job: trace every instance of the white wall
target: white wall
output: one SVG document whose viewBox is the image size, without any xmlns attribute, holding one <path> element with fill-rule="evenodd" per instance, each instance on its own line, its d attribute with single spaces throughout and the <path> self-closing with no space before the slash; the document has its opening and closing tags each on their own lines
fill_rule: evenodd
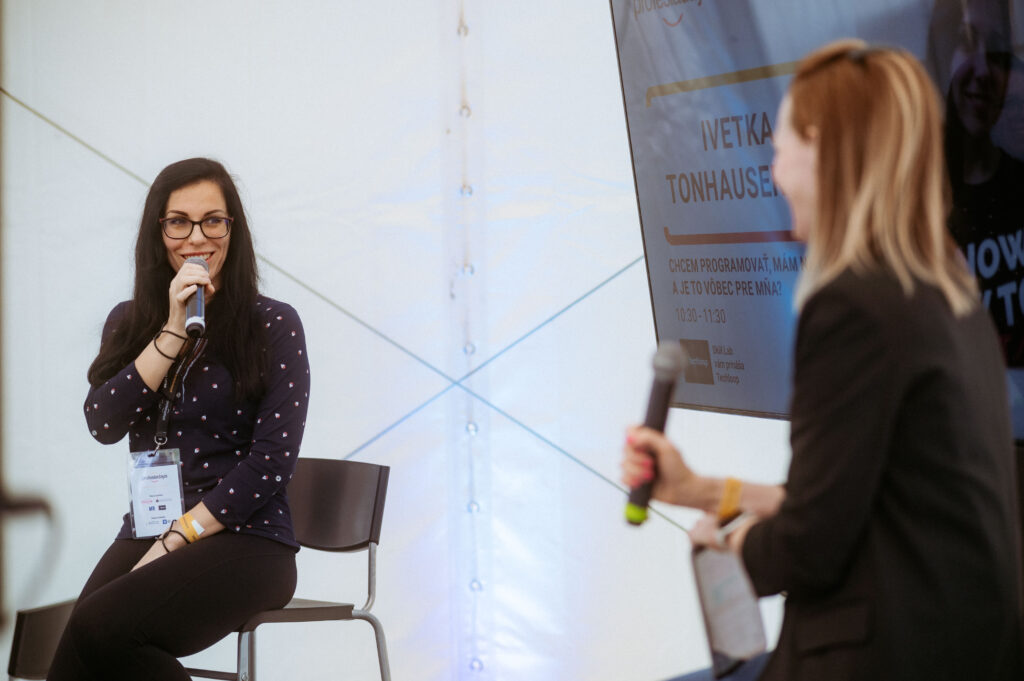
<svg viewBox="0 0 1024 681">
<path fill-rule="evenodd" d="M 197 154 L 219 158 L 238 176 L 261 260 L 264 293 L 294 304 L 305 323 L 314 382 L 303 454 L 364 460 L 393 466 L 381 548 L 377 612 L 386 627 L 395 679 L 658 679 L 708 663 L 689 567 L 688 512 L 670 508 L 639 530 L 624 526 L 617 463 L 623 427 L 643 417 L 654 338 L 609 10 L 603 1 L 434 2 L 271 1 L 2 0 L 3 346 L 3 464 L 8 488 L 47 495 L 57 511 L 59 549 L 34 568 L 46 532 L 39 520 L 9 520 L 5 530 L 5 597 L 8 610 L 74 596 L 113 535 L 125 508 L 124 445 L 101 447 L 88 436 L 81 413 L 86 368 L 97 350 L 100 327 L 110 306 L 130 295 L 132 245 L 147 184 L 165 164 Z M 780 481 L 787 461 L 786 423 L 676 411 L 669 426 L 697 469 Z M 352 623 L 266 629 L 259 648 L 263 679 L 295 678 L 288 665 L 301 665 L 303 680 L 328 679 L 339 665 L 352 665 L 352 678 L 373 678 L 376 664 L 368 626 Z M 328 595 L 363 602 L 363 564 L 302 551 L 298 595 Z M 233 649 L 221 643 L 194 662 L 230 665 Z M 765 606 L 770 629 L 777 625 L 778 603 Z"/>
</svg>

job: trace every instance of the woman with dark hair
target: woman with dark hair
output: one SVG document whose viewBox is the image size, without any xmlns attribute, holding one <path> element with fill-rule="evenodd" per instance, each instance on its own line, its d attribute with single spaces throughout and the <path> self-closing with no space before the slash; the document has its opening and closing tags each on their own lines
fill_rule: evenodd
<svg viewBox="0 0 1024 681">
<path fill-rule="evenodd" d="M 245 213 L 233 181 L 221 163 L 199 158 L 171 164 L 158 175 L 147 196 L 136 244 L 134 298 L 113 308 L 104 326 L 99 353 L 88 371 L 90 390 L 83 409 L 89 429 L 98 442 L 111 445 L 128 435 L 131 456 L 132 504 L 119 533 L 89 577 L 62 638 L 48 677 L 51 681 L 100 679 L 190 679 L 176 658 L 200 651 L 236 629 L 250 614 L 287 603 L 295 589 L 295 543 L 285 488 L 294 468 L 305 424 L 310 374 L 301 323 L 293 307 L 258 294 L 255 255 Z M 200 287 L 205 291 L 206 332 L 199 338 L 186 332 L 186 305 Z M 166 473 L 171 488 L 151 486 Z"/>
<path fill-rule="evenodd" d="M 948 206 L 939 97 L 922 66 L 907 51 L 870 47 L 857 39 L 828 44 L 801 59 L 778 113 L 773 174 L 791 209 L 794 235 L 807 243 L 807 257 L 796 295 L 799 317 L 794 355 L 789 472 L 785 485 L 767 485 L 698 475 L 663 434 L 642 427 L 628 430 L 622 479 L 630 488 L 651 480 L 655 499 L 707 511 L 689 534 L 695 544 L 737 553 L 758 595 L 786 594 L 785 614 L 775 651 L 746 663 L 730 678 L 766 681 L 848 681 L 1021 680 L 1023 605 L 1016 474 L 1003 365 L 991 320 L 978 302 L 978 289 L 945 225 Z M 719 535 L 719 519 L 748 514 L 726 538 Z"/>
</svg>

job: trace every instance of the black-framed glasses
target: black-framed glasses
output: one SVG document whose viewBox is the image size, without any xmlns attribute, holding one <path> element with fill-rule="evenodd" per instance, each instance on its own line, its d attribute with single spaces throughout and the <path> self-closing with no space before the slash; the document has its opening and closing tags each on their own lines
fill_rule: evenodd
<svg viewBox="0 0 1024 681">
<path fill-rule="evenodd" d="M 196 226 L 199 226 L 202 233 L 207 239 L 217 239 L 225 237 L 229 232 L 233 218 L 224 216 L 209 216 L 197 222 L 183 216 L 171 216 L 159 220 L 164 234 L 169 238 L 181 240 L 189 238 Z"/>
</svg>

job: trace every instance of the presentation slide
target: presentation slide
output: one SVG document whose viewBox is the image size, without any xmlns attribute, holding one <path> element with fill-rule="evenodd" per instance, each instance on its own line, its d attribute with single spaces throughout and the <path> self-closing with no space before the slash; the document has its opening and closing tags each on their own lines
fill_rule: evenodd
<svg viewBox="0 0 1024 681">
<path fill-rule="evenodd" d="M 611 4 L 657 340 L 679 339 L 690 361 L 675 394 L 673 406 L 787 418 L 796 315 L 792 297 L 804 260 L 803 246 L 792 237 L 787 206 L 774 183 L 771 170 L 777 110 L 800 57 L 825 43 L 845 36 L 906 49 L 925 62 L 947 104 L 947 112 L 957 113 L 957 92 L 962 90 L 964 126 L 981 117 L 985 143 L 994 145 L 1003 158 L 994 180 L 1004 191 L 986 191 L 968 169 L 954 168 L 969 186 L 961 192 L 954 177 L 954 234 L 979 277 L 984 303 L 993 313 L 1011 365 L 1024 364 L 1024 342 L 1014 346 L 1016 336 L 1024 337 L 1024 295 L 1021 287 L 1024 252 L 1020 203 L 1006 192 L 1007 181 L 1024 187 L 1017 169 L 1024 137 L 1021 110 L 1018 30 L 1021 0 L 868 0 L 852 3 L 832 0 L 611 0 Z M 1011 390 L 1019 438 L 1024 430 L 1024 408 L 1018 387 L 1024 372 L 1010 368 Z M 979 71 L 984 71 L 985 92 L 978 94 Z M 998 212 L 983 200 L 1004 207 Z"/>
</svg>

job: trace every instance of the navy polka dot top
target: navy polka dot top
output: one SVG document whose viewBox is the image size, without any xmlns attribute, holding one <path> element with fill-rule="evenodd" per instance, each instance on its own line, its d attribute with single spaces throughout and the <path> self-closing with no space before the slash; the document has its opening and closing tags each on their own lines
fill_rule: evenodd
<svg viewBox="0 0 1024 681">
<path fill-rule="evenodd" d="M 176 400 L 169 420 L 167 448 L 178 448 L 180 452 L 186 511 L 201 501 L 228 529 L 240 533 L 258 535 L 296 547 L 285 488 L 292 475 L 305 426 L 310 382 L 309 368 L 302 325 L 296 311 L 289 305 L 260 295 L 256 303 L 265 323 L 269 363 L 265 394 L 261 400 L 239 403 L 234 398 L 234 382 L 227 370 L 207 349 L 192 366 L 182 384 L 181 398 Z M 133 363 L 89 393 L 83 408 L 90 433 L 101 443 L 114 444 L 128 434 L 130 451 L 153 450 L 160 395 L 146 387 Z M 110 312 L 103 331 L 104 339 L 117 328 L 129 304 L 123 301 Z M 130 519 L 127 513 L 117 538 L 132 538 Z"/>
</svg>

